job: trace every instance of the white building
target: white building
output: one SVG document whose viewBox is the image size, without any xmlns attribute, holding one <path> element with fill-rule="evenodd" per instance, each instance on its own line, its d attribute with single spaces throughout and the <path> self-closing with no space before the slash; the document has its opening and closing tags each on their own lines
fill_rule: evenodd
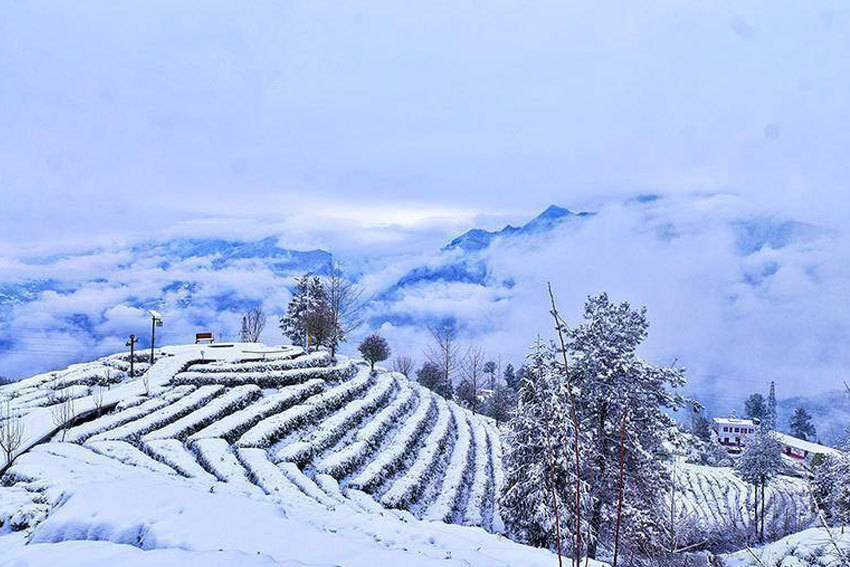
<svg viewBox="0 0 850 567">
<path fill-rule="evenodd" d="M 735 418 L 713 418 L 713 426 L 718 442 L 732 455 L 737 455 L 742 452 L 748 437 L 756 433 L 759 426 L 759 420 Z M 784 456 L 797 461 L 807 461 L 817 454 L 826 455 L 836 455 L 841 454 L 838 450 L 812 442 L 803 440 L 781 432 L 773 432 L 774 437 L 782 444 Z"/>
</svg>

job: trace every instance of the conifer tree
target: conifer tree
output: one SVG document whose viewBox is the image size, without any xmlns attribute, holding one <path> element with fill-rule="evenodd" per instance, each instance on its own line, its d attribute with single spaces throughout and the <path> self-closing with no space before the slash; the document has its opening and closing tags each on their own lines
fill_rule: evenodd
<svg viewBox="0 0 850 567">
<path fill-rule="evenodd" d="M 811 422 L 811 417 L 805 409 L 799 406 L 795 411 L 790 420 L 789 426 L 790 424 L 791 435 L 803 440 L 815 439 L 816 431 L 814 426 Z"/>
<path fill-rule="evenodd" d="M 623 525 L 627 528 L 623 534 L 624 543 L 649 555 L 660 552 L 662 520 L 658 513 L 665 486 L 669 485 L 669 473 L 664 463 L 670 456 L 664 444 L 675 424 L 665 411 L 685 406 L 686 399 L 674 391 L 685 384 L 684 369 L 655 366 L 638 357 L 636 350 L 646 337 L 648 326 L 645 308 L 634 309 L 627 303 L 615 304 L 603 293 L 587 299 L 583 322 L 569 331 L 570 359 L 574 361 L 569 371 L 576 388 L 580 391 L 580 428 L 588 438 L 583 448 L 584 480 L 589 484 L 591 505 L 588 522 L 593 540 L 588 544 L 587 555 L 596 559 L 598 548 L 597 541 L 608 536 L 616 510 L 619 477 L 617 467 L 620 448 L 617 442 L 623 412 L 629 411 L 628 427 L 625 434 L 629 457 L 626 463 L 627 481 L 622 506 Z"/>
</svg>

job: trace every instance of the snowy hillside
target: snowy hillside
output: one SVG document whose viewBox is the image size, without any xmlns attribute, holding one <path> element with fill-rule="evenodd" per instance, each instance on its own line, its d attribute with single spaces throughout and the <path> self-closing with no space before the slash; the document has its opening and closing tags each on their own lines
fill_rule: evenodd
<svg viewBox="0 0 850 567">
<path fill-rule="evenodd" d="M 422 564 L 452 558 L 482 565 L 551 564 L 552 556 L 485 533 L 502 529 L 495 496 L 502 482 L 500 438 L 493 422 L 450 403 L 399 374 L 379 370 L 372 375 L 364 362 L 339 357 L 333 362 L 325 351 L 306 354 L 300 348 L 241 345 L 166 347 L 143 377 L 127 378 L 127 355 L 115 355 L 60 371 L 40 375 L 0 389 L 0 402 L 23 420 L 28 446 L 47 439 L 19 457 L 4 474 L 0 497 L 0 537 L 16 544 L 15 556 L 45 561 L 61 548 L 133 561 L 134 550 L 84 544 L 87 539 L 161 550 L 165 562 L 187 550 L 266 550 L 251 561 L 281 560 L 366 565 L 369 552 L 393 565 L 419 558 Z M 226 564 L 239 563 L 241 556 L 222 553 L 216 559 Z M 59 407 L 68 411 L 67 427 L 56 421 Z M 55 545 L 19 547 L 28 539 L 31 544 L 48 542 Z M 442 521 L 479 528 L 475 529 L 446 526 Z M 109 389 L 97 385 L 109 378 Z"/>
<path fill-rule="evenodd" d="M 847 529 L 833 528 L 828 532 L 820 527 L 796 533 L 780 540 L 755 549 L 738 551 L 721 557 L 723 567 L 843 567 L 850 564 L 850 533 Z"/>
<path fill-rule="evenodd" d="M 701 540 L 707 534 L 722 534 L 747 533 L 753 521 L 753 485 L 744 482 L 730 467 L 715 467 L 678 463 L 672 471 L 677 487 L 673 500 L 673 510 L 680 531 L 686 531 L 686 527 L 693 527 L 696 539 Z M 809 490 L 805 480 L 786 476 L 779 476 L 766 487 L 765 512 L 766 532 L 777 536 L 789 534 L 811 525 L 815 518 Z M 682 544 L 697 543 L 686 540 Z M 670 506 L 670 497 L 666 503 Z"/>
</svg>

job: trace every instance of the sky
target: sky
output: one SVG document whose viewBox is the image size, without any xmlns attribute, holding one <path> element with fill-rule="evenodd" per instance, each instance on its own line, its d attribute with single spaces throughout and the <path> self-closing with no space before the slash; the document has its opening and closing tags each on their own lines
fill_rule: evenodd
<svg viewBox="0 0 850 567">
<path fill-rule="evenodd" d="M 550 243 L 538 256 L 503 254 L 492 262 L 542 279 L 579 280 L 566 294 L 575 311 L 585 293 L 603 287 L 660 313 L 658 342 L 677 343 L 657 350 L 659 358 L 676 351 L 700 352 L 699 373 L 708 376 L 797 374 L 817 365 L 818 388 L 838 386 L 848 359 L 823 352 L 849 338 L 847 254 L 850 111 L 850 9 L 844 2 L 626 2 L 256 2 L 249 5 L 220 2 L 0 2 L 0 282 L 35 277 L 16 261 L 28 255 L 123 245 L 186 235 L 254 239 L 276 234 L 287 249 L 325 249 L 348 259 L 385 258 L 372 277 L 378 280 L 415 264 L 465 229 L 523 223 L 552 203 L 578 210 L 604 211 L 594 230 L 577 240 Z M 754 260 L 736 255 L 728 223 L 755 217 L 791 219 L 825 228 L 830 237 L 773 253 L 787 270 L 766 289 L 746 290 L 744 307 L 730 313 L 724 300 Z M 636 237 L 648 213 L 662 216 L 686 234 L 671 251 Z M 664 195 L 659 211 L 634 213 L 622 205 L 638 194 Z M 515 351 L 529 339 L 502 336 L 491 345 Z M 507 317 L 523 318 L 525 302 L 515 298 Z M 811 265 L 820 269 L 821 287 L 811 287 Z M 573 251 L 569 270 L 560 259 L 564 246 Z M 696 319 L 681 305 L 706 305 Z M 793 361 L 775 358 L 793 345 Z M 666 273 L 676 285 L 659 284 Z"/>
</svg>

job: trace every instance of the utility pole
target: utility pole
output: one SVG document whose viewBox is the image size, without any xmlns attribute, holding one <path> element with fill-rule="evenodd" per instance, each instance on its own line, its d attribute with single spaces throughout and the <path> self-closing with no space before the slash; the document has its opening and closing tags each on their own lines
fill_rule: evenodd
<svg viewBox="0 0 850 567">
<path fill-rule="evenodd" d="M 125 345 L 130 347 L 130 377 L 133 378 L 134 376 L 134 349 L 135 345 L 138 341 L 138 338 L 134 334 L 130 334 L 128 342 Z"/>
<path fill-rule="evenodd" d="M 149 310 L 151 317 L 152 324 L 151 339 L 151 344 L 150 363 L 152 367 L 155 361 L 154 357 L 155 339 L 155 331 L 156 327 L 161 327 L 163 324 L 162 317 L 160 313 L 154 310 Z"/>
</svg>

